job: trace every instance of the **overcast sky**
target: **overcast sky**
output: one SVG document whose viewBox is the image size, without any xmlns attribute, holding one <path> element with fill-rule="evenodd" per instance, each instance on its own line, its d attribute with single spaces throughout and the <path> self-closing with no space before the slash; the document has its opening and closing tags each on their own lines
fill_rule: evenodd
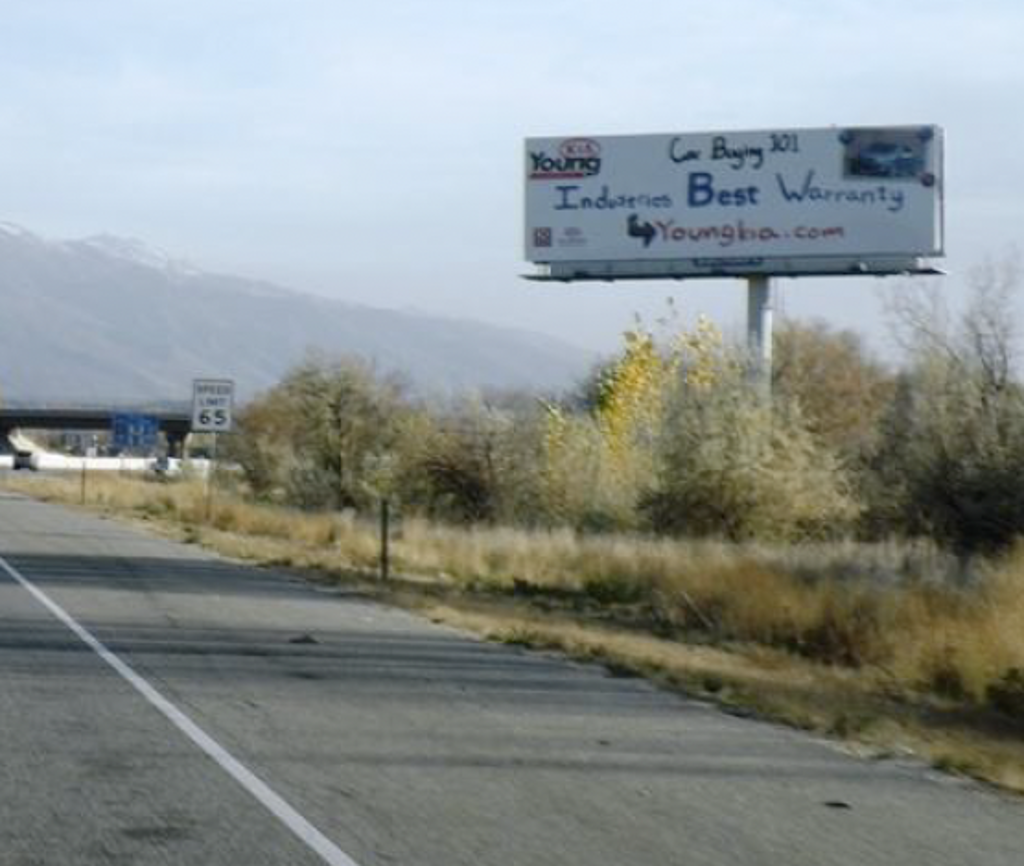
<svg viewBox="0 0 1024 866">
<path fill-rule="evenodd" d="M 742 328 L 746 292 L 738 281 L 538 287 L 521 280 L 522 139 L 526 136 L 935 123 L 946 129 L 947 278 L 941 290 L 957 298 L 970 266 L 1021 241 L 1024 184 L 1024 4 L 1017 0 L 857 0 L 732 0 L 728 2 L 563 0 L 394 0 L 382 4 L 341 0 L 0 0 L 0 217 L 51 237 L 75 237 L 105 232 L 135 237 L 203 267 L 272 279 L 289 286 L 377 306 L 408 308 L 542 330 L 583 346 L 609 348 L 637 310 L 655 316 L 671 293 L 687 317 L 705 311 L 728 329 Z M 856 328 L 882 348 L 885 332 L 877 294 L 892 281 L 844 278 L 781 282 L 784 312 Z"/>
</svg>

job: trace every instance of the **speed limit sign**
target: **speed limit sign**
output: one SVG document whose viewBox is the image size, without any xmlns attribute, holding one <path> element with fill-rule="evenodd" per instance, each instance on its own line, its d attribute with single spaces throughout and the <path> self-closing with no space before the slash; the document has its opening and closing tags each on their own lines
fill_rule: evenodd
<svg viewBox="0 0 1024 866">
<path fill-rule="evenodd" d="M 193 432 L 229 432 L 232 428 L 232 417 L 234 397 L 234 382 L 230 380 L 216 379 L 198 379 L 193 381 L 193 399 L 191 428 Z"/>
</svg>

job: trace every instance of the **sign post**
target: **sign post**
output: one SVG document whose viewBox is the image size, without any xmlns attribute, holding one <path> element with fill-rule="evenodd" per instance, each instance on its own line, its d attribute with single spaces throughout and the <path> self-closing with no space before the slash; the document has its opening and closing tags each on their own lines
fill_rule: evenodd
<svg viewBox="0 0 1024 866">
<path fill-rule="evenodd" d="M 213 479 L 216 463 L 218 438 L 220 434 L 230 432 L 233 426 L 234 392 L 234 381 L 225 379 L 197 379 L 193 381 L 192 432 L 212 433 L 214 437 L 206 478 L 206 498 L 205 509 L 207 522 L 212 517 Z"/>
</svg>

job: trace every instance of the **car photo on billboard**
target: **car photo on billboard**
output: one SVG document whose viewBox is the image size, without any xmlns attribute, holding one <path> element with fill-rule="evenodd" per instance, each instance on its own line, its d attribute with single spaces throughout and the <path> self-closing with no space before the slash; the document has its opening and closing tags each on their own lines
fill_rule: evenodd
<svg viewBox="0 0 1024 866">
<path fill-rule="evenodd" d="M 891 180 L 910 179 L 925 179 L 926 153 L 927 144 L 931 139 L 931 130 L 924 128 L 917 132 L 900 129 L 863 129 L 844 132 L 841 137 L 844 145 L 844 177 L 849 178 L 887 179 Z"/>
</svg>

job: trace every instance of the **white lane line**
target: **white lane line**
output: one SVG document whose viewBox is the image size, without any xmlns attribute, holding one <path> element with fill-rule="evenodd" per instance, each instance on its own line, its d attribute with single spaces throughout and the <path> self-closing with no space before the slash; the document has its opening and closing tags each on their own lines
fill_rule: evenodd
<svg viewBox="0 0 1024 866">
<path fill-rule="evenodd" d="M 4 558 L 0 556 L 0 568 L 25 589 L 171 722 L 330 866 L 359 866 L 356 862 L 341 850 L 281 797 L 160 693 L 131 667 L 108 649 L 59 605 L 9 564 Z"/>
</svg>

